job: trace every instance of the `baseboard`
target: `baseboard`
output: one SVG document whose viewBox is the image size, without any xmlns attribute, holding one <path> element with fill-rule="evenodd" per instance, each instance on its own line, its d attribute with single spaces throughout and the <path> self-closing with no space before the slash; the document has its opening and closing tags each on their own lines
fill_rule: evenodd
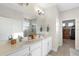
<svg viewBox="0 0 79 59">
<path fill-rule="evenodd" d="M 79 48 L 74 48 L 77 50 L 79 50 Z"/>
</svg>

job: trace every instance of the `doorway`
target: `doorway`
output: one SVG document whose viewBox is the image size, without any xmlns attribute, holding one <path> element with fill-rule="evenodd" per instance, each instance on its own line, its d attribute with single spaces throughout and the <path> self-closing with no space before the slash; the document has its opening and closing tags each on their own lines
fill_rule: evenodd
<svg viewBox="0 0 79 59">
<path fill-rule="evenodd" d="M 72 46 L 71 48 L 75 48 L 75 20 L 74 19 L 72 20 L 67 20 L 63 21 L 63 44 L 67 45 L 65 44 L 69 45 L 68 44 Z"/>
</svg>

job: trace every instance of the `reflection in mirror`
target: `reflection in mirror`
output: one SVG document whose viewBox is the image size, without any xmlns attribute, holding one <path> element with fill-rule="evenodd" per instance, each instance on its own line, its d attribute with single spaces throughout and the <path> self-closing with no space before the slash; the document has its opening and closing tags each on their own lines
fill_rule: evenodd
<svg viewBox="0 0 79 59">
<path fill-rule="evenodd" d="M 26 37 L 29 32 L 30 23 L 29 19 L 27 19 L 25 18 L 23 22 L 23 27 L 24 37 Z"/>
<path fill-rule="evenodd" d="M 24 19 L 23 25 L 24 37 L 28 37 L 27 36 L 32 34 L 32 33 L 36 34 L 36 19 Z"/>
</svg>

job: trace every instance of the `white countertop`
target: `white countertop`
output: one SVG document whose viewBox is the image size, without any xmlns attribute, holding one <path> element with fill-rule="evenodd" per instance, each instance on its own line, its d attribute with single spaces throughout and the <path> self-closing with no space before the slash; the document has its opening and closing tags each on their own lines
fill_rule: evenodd
<svg viewBox="0 0 79 59">
<path fill-rule="evenodd" d="M 5 56 L 10 54 L 23 47 L 24 46 L 26 46 L 28 49 L 29 46 L 34 44 L 42 40 L 42 37 L 41 39 L 37 39 L 29 41 L 26 41 L 18 42 L 14 45 L 12 45 L 7 41 L 6 43 L 0 44 L 0 56 Z M 1 42 L 1 41 L 0 40 L 0 42 Z"/>
<path fill-rule="evenodd" d="M 26 41 L 19 42 L 14 45 L 11 45 L 11 44 L 7 42 L 3 44 L 0 45 L 0 56 L 4 56 L 12 53 L 24 46 L 26 46 L 28 49 L 29 45 L 30 45 L 40 41 L 40 39 L 38 40 Z"/>
</svg>

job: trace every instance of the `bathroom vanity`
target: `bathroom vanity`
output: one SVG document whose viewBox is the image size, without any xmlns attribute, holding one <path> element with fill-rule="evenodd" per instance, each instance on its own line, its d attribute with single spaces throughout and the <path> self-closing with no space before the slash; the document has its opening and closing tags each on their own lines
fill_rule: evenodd
<svg viewBox="0 0 79 59">
<path fill-rule="evenodd" d="M 49 53 L 52 49 L 52 38 L 51 37 L 43 38 L 42 36 L 42 38 L 29 41 L 25 41 L 19 42 L 14 45 L 10 45 L 8 42 L 3 45 L 0 46 L 0 57 L 1 55 L 4 56 L 44 56 L 48 54 L 48 51 Z"/>
</svg>

